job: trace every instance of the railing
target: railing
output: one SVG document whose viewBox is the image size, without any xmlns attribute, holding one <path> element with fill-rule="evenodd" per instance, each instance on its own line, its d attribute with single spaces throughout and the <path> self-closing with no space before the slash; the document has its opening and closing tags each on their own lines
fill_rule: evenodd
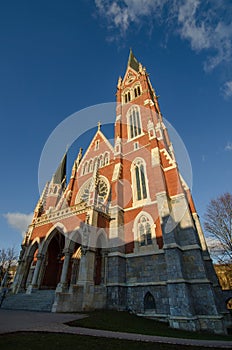
<svg viewBox="0 0 232 350">
<path fill-rule="evenodd" d="M 99 212 L 108 215 L 108 206 L 104 206 L 106 205 L 100 203 L 91 205 L 88 205 L 84 202 L 82 202 L 70 207 L 57 210 L 44 214 L 39 217 L 34 219 L 32 223 L 32 225 L 36 225 L 34 226 L 40 225 L 46 223 L 46 222 L 57 221 L 64 218 L 69 217 L 76 214 L 82 213 L 90 209 L 94 209 Z"/>
</svg>

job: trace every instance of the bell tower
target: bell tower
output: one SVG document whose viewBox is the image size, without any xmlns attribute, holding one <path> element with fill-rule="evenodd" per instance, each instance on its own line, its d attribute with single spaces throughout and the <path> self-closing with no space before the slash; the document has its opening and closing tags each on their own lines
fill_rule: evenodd
<svg viewBox="0 0 232 350">
<path fill-rule="evenodd" d="M 161 248 L 163 244 L 162 231 L 162 221 L 161 217 L 169 213 L 169 204 L 167 195 L 175 196 L 183 192 L 183 187 L 167 130 L 163 120 L 158 101 L 158 98 L 151 84 L 146 68 L 139 63 L 130 49 L 129 57 L 125 74 L 123 78 L 119 77 L 117 87 L 117 104 L 115 128 L 115 155 L 120 164 L 121 174 L 120 180 L 124 182 L 122 193 L 118 193 L 118 198 L 123 199 L 124 216 L 125 222 L 128 222 L 128 233 L 125 232 L 125 239 L 127 243 L 127 249 L 132 250 L 134 245 L 138 245 L 137 232 L 132 235 L 133 229 L 130 224 L 137 216 L 139 211 L 145 210 L 145 206 L 153 219 L 153 224 L 156 228 L 155 236 L 152 242 Z M 162 215 L 158 212 L 162 210 Z"/>
<path fill-rule="evenodd" d="M 167 312 L 171 327 L 196 330 L 206 328 L 219 327 L 223 333 L 223 325 L 219 315 L 222 310 L 220 303 L 221 297 L 210 257 L 206 245 L 197 213 L 192 198 L 190 190 L 180 174 L 171 142 L 160 109 L 157 96 L 145 68 L 137 61 L 131 49 L 124 78 L 119 77 L 117 87 L 117 103 L 115 129 L 115 163 L 115 173 L 119 176 L 112 181 L 115 196 L 114 208 L 118 208 L 123 226 L 121 236 L 125 242 L 124 250 L 119 249 L 108 256 L 109 266 L 109 285 L 114 283 L 114 288 L 108 288 L 108 294 L 109 304 L 116 305 L 119 309 L 125 297 L 125 290 L 122 286 L 126 282 L 129 287 L 127 291 L 127 306 L 131 309 L 143 313 L 145 307 L 145 293 L 164 295 L 168 296 L 168 302 L 163 309 L 160 298 L 152 313 L 162 315 Z M 120 228 L 119 217 L 112 223 Z M 137 268 L 141 262 L 143 266 L 142 271 Z M 161 273 L 159 266 L 165 266 Z M 165 281 L 165 289 L 162 281 Z"/>
</svg>

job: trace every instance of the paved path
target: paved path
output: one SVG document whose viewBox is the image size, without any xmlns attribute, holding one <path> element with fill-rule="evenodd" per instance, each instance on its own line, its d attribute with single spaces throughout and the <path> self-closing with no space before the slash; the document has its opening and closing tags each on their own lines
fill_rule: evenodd
<svg viewBox="0 0 232 350">
<path fill-rule="evenodd" d="M 151 342 L 159 342 L 161 343 L 193 345 L 210 347 L 218 349 L 223 348 L 232 348 L 232 341 L 227 342 L 225 341 L 211 341 L 205 340 L 183 339 L 155 336 L 143 335 L 139 334 L 116 332 L 76 327 L 70 327 L 63 324 L 67 322 L 85 317 L 85 314 L 70 314 L 48 313 L 24 311 L 18 311 L 0 309 L 0 334 L 9 333 L 19 331 L 39 331 L 61 333 L 66 333 L 80 335 L 84 335 L 131 340 Z"/>
</svg>

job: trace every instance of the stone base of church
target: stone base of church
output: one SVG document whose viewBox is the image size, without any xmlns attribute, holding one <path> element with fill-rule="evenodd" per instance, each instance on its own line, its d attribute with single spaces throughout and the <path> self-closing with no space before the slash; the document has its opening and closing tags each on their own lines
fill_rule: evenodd
<svg viewBox="0 0 232 350">
<path fill-rule="evenodd" d="M 55 301 L 52 308 L 52 312 L 76 312 L 91 311 L 97 309 L 106 309 L 106 286 L 86 286 L 76 285 L 72 287 L 72 291 L 62 292 L 56 292 L 56 296 Z"/>
<path fill-rule="evenodd" d="M 199 316 L 189 317 L 174 317 L 170 316 L 169 319 L 169 323 L 170 327 L 177 329 L 180 329 L 188 331 L 203 331 L 218 334 L 223 334 L 227 333 L 226 328 L 226 323 L 223 317 L 224 316 L 217 316 L 211 315 L 213 316 L 197 315 Z"/>
<path fill-rule="evenodd" d="M 197 331 L 213 333 L 218 334 L 227 334 L 227 327 L 230 326 L 230 321 L 229 314 L 222 316 L 210 316 L 200 315 L 192 317 L 182 317 L 178 316 L 174 317 L 166 314 L 157 314 L 154 312 L 146 312 L 142 314 L 138 314 L 138 316 L 144 317 L 155 320 L 161 322 L 169 323 L 170 327 L 174 328 L 194 332 L 192 331 Z"/>
<path fill-rule="evenodd" d="M 130 295 L 131 291 L 130 288 L 122 287 L 107 287 L 103 285 L 96 286 L 92 285 L 82 286 L 84 285 L 74 285 L 71 290 L 64 292 L 56 292 L 56 297 L 52 308 L 52 312 L 82 312 L 100 309 L 101 310 L 108 309 L 122 311 L 127 311 L 138 315 L 139 316 L 163 322 L 169 323 L 170 327 L 177 329 L 180 329 L 188 331 L 197 331 L 208 332 L 218 334 L 227 334 L 227 327 L 230 325 L 231 321 L 229 313 L 222 315 L 195 315 L 186 317 L 184 316 L 172 316 L 168 313 L 158 313 L 157 311 L 150 309 L 146 310 L 142 308 L 138 310 L 131 308 L 130 300 L 126 298 Z M 137 294 L 140 288 L 135 288 Z M 112 297 L 114 296 L 114 303 Z"/>
</svg>

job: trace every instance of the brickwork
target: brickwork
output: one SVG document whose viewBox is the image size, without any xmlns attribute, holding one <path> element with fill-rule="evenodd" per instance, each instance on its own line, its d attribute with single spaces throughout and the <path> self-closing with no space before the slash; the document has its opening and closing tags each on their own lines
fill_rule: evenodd
<svg viewBox="0 0 232 350">
<path fill-rule="evenodd" d="M 33 219 L 23 242 L 19 265 L 13 286 L 14 293 L 24 289 L 29 295 L 34 289 L 55 288 L 56 294 L 52 312 L 64 312 L 97 309 L 106 307 L 121 310 L 126 310 L 168 321 L 172 327 L 194 330 L 204 329 L 213 332 L 225 333 L 227 324 L 223 316 L 226 312 L 225 307 L 221 305 L 220 288 L 208 253 L 203 234 L 190 191 L 179 172 L 171 142 L 159 108 L 158 99 L 145 69 L 135 58 L 131 51 L 124 79 L 119 78 L 116 97 L 117 101 L 115 128 L 115 141 L 113 147 L 101 131 L 100 124 L 85 154 L 80 150 L 74 163 L 69 181 L 65 186 L 65 176 L 62 172 L 66 163 L 65 157 L 51 181 L 47 183 L 35 210 Z"/>
</svg>

